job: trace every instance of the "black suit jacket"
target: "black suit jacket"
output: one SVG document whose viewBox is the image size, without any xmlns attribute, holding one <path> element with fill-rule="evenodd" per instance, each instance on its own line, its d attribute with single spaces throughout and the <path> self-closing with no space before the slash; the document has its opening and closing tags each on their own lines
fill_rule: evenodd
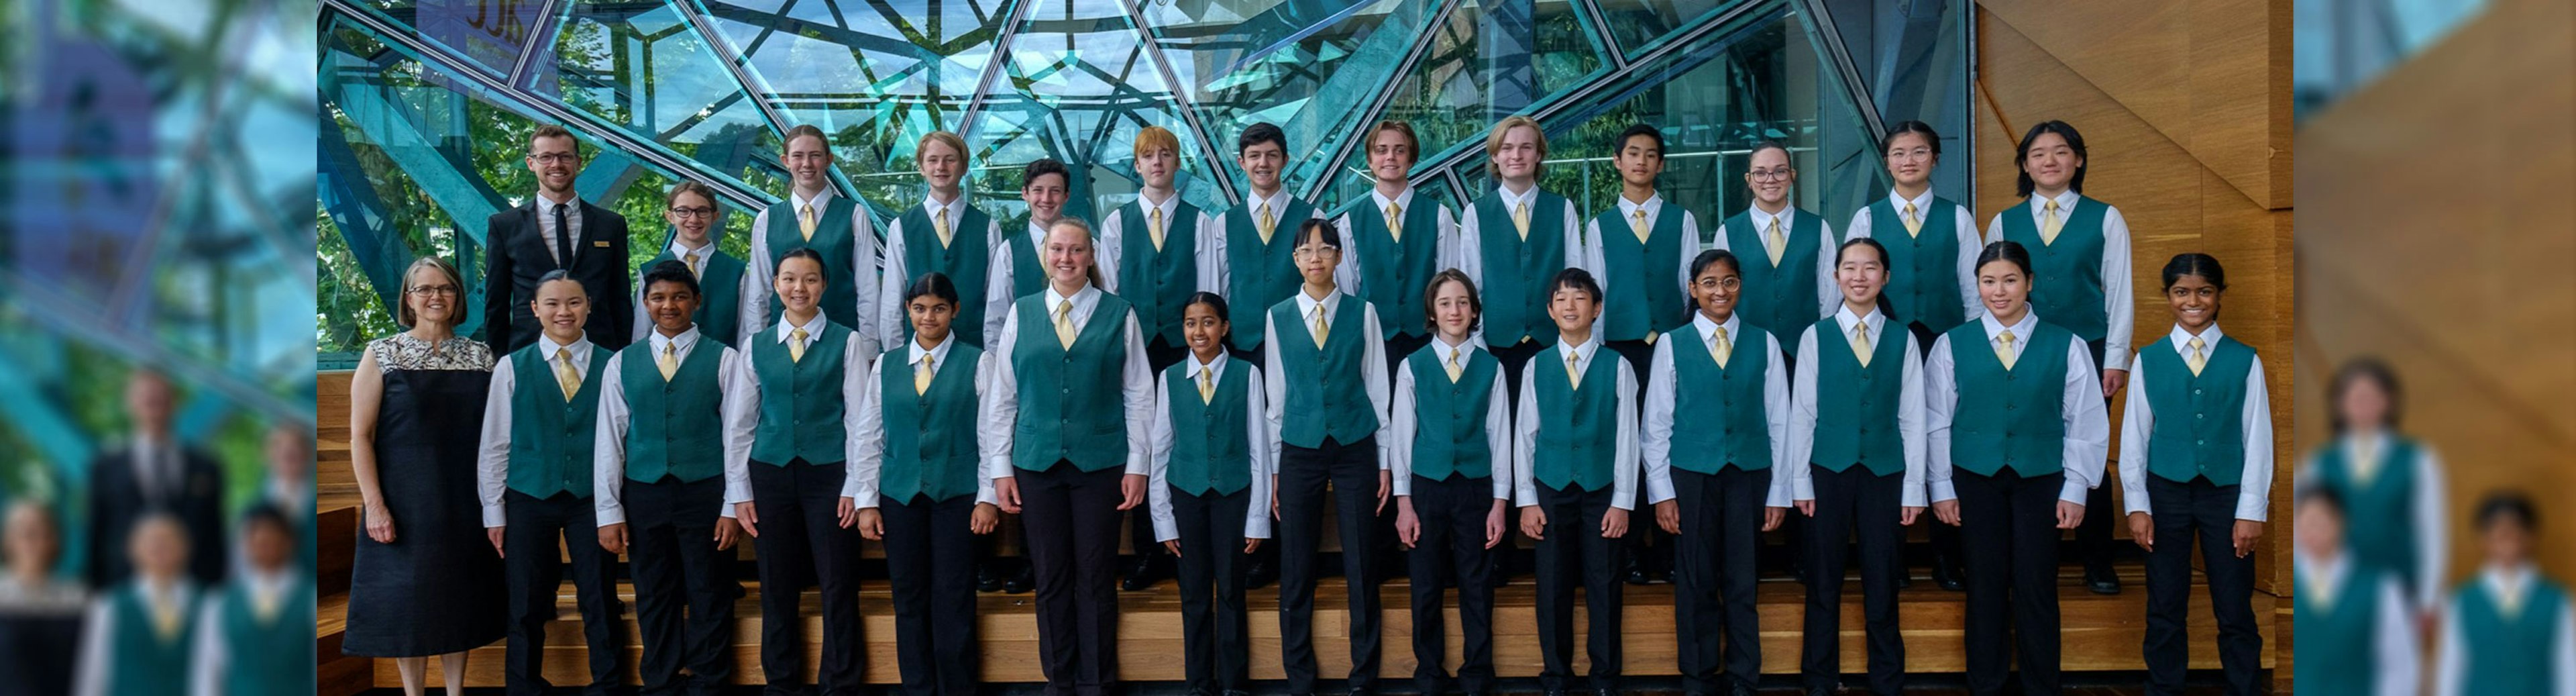
<svg viewBox="0 0 2576 696">
<path fill-rule="evenodd" d="M 127 552 L 127 539 L 135 523 L 148 512 L 159 510 L 176 515 L 190 536 L 189 574 L 205 588 L 222 584 L 226 576 L 226 557 L 232 546 L 222 508 L 224 481 L 218 465 L 203 452 L 183 447 L 180 490 L 151 494 L 138 481 L 132 451 L 124 449 L 99 455 L 91 461 L 92 480 L 89 489 L 90 532 L 87 547 L 87 574 L 91 588 L 114 588 L 134 573 Z"/>
<path fill-rule="evenodd" d="M 526 205 L 494 214 L 487 221 L 486 293 L 484 310 L 486 339 L 496 357 L 533 343 L 543 333 L 530 308 L 538 278 L 560 267 L 542 234 L 537 202 L 532 198 Z M 633 317 L 631 267 L 628 260 L 628 226 L 622 215 L 579 200 L 580 230 L 569 275 L 586 288 L 591 309 L 585 329 L 590 342 L 613 351 L 630 344 Z"/>
</svg>

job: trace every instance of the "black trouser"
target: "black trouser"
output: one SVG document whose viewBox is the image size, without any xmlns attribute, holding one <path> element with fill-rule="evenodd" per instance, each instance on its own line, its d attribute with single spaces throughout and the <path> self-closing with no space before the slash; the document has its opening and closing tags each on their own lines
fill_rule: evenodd
<svg viewBox="0 0 2576 696">
<path fill-rule="evenodd" d="M 1028 552 L 1034 575 L 1040 665 L 1047 681 L 1047 696 L 1103 696 L 1117 683 L 1116 625 L 1118 614 L 1115 573 L 1123 471 L 1115 466 L 1087 473 L 1068 461 L 1058 461 L 1044 471 L 1017 470 Z"/>
<path fill-rule="evenodd" d="M 1683 533 L 1673 537 L 1676 560 L 1673 577 L 1678 638 L 1678 662 L 1686 693 L 1716 693 L 1727 690 L 1720 681 L 1721 673 L 1750 688 L 1759 681 L 1761 652 L 1755 593 L 1758 576 L 1756 559 L 1774 469 L 1748 471 L 1727 466 L 1714 475 L 1676 469 L 1671 472 Z M 1720 634 L 1724 636 L 1723 662 L 1721 658 Z"/>
<path fill-rule="evenodd" d="M 860 585 L 857 568 L 860 551 L 858 532 L 838 526 L 837 504 L 845 475 L 845 463 L 807 464 L 800 459 L 781 466 L 755 461 L 748 465 L 756 513 L 755 563 L 761 583 L 761 658 L 768 685 L 764 693 L 777 695 L 802 693 L 798 680 L 803 675 L 805 634 L 800 614 L 800 592 L 809 585 L 819 586 L 822 622 L 819 668 L 816 681 L 823 695 L 856 694 L 862 686 L 857 595 Z"/>
<path fill-rule="evenodd" d="M 1248 489 L 1225 494 L 1194 495 L 1173 487 L 1169 492 L 1180 545 L 1177 582 L 1181 595 L 1186 683 L 1193 693 L 1204 694 L 1249 690 L 1249 637 L 1245 590 L 1248 557 L 1242 552 L 1252 497 Z M 1266 515 L 1267 501 L 1262 502 Z"/>
<path fill-rule="evenodd" d="M 720 475 L 689 483 L 668 475 L 656 483 L 625 481 L 623 500 L 629 528 L 629 561 L 637 598 L 637 620 L 643 651 L 639 671 L 645 695 L 682 692 L 679 670 L 684 666 L 691 672 L 687 692 L 710 695 L 728 682 L 732 671 L 730 648 L 736 601 L 743 591 L 729 571 L 730 554 L 716 548 L 714 533 L 723 504 L 724 480 Z"/>
<path fill-rule="evenodd" d="M 1946 560 L 1952 563 L 1960 563 L 1964 556 L 1962 549 L 1961 528 L 1945 524 L 1929 524 L 1929 540 L 1935 553 L 1934 559 L 1936 563 Z M 1915 339 L 1922 358 L 1928 358 L 1931 349 L 1943 330 L 1926 326 L 1921 321 L 1909 322 L 1908 327 Z"/>
<path fill-rule="evenodd" d="M 1904 535 L 1900 520 L 1904 478 L 1901 472 L 1880 476 L 1856 464 L 1839 473 L 1817 466 L 1811 473 L 1814 515 L 1808 522 L 1809 587 L 1803 627 L 1802 668 L 1807 688 L 1834 688 L 1839 677 L 1842 592 L 1849 560 L 1845 544 L 1857 536 L 1867 640 L 1867 672 L 1870 689 L 1877 694 L 1901 694 L 1904 680 L 1904 647 L 1898 624 L 1897 586 Z"/>
<path fill-rule="evenodd" d="M 1536 618 L 1544 665 L 1539 679 L 1543 688 L 1552 691 L 1568 688 L 1573 674 L 1573 628 L 1575 587 L 1583 587 L 1587 620 L 1586 650 L 1590 661 L 1590 680 L 1593 688 L 1615 690 L 1622 666 L 1621 645 L 1619 637 L 1623 584 L 1617 576 L 1622 540 L 1602 536 L 1602 521 L 1616 497 L 1612 486 L 1588 492 L 1577 488 L 1558 489 L 1538 483 L 1538 503 L 1546 519 L 1543 538 L 1538 541 L 1536 551 Z"/>
<path fill-rule="evenodd" d="M 1444 668 L 1445 640 L 1443 597 L 1444 574 L 1454 580 L 1463 633 L 1462 660 L 1457 677 L 1466 692 L 1481 693 L 1489 689 L 1494 677 L 1492 647 L 1493 594 L 1489 582 L 1486 522 L 1494 507 L 1493 478 L 1454 474 L 1440 481 L 1413 475 L 1410 482 L 1410 500 L 1420 527 L 1419 538 L 1408 556 L 1411 592 L 1413 648 L 1417 663 L 1414 678 L 1422 695 L 1437 696 L 1446 692 L 1449 676 Z"/>
<path fill-rule="evenodd" d="M 1288 692 L 1301 695 L 1314 693 L 1318 668 L 1312 640 L 1314 599 L 1326 485 L 1332 489 L 1332 512 L 1337 516 L 1342 561 L 1347 587 L 1351 660 L 1349 687 L 1355 691 L 1374 688 L 1380 657 L 1380 595 L 1375 581 L 1376 494 L 1379 473 L 1374 435 L 1345 445 L 1327 437 L 1318 448 L 1282 445 L 1278 475 L 1280 566 L 1279 622 Z"/>
<path fill-rule="evenodd" d="M 976 501 L 973 495 L 959 495 L 938 502 L 917 494 L 909 502 L 880 497 L 878 506 L 885 531 L 882 539 L 895 615 L 896 650 L 902 693 L 914 696 L 974 696 L 979 678 L 976 664 L 982 650 L 975 636 L 976 606 L 970 523 Z"/>
<path fill-rule="evenodd" d="M 2112 555 L 2116 548 L 2113 544 L 2113 529 L 2115 518 L 2124 518 L 2113 505 L 2111 493 L 2115 485 L 2095 486 L 2087 495 L 2086 506 L 2087 513 L 2075 530 L 2074 537 L 2078 560 L 2084 564 L 2088 577 L 2095 574 L 2106 575 L 2111 573 Z M 2087 342 L 2096 370 L 2092 377 L 2098 382 L 2101 378 L 2101 362 L 2104 356 L 2105 343 L 2101 339 Z M 2105 469 L 2105 475 L 2108 480 L 2117 482 L 2117 473 Z M 2105 393 L 2106 404 L 2116 398 L 2113 394 Z M 2136 446 L 2144 447 L 2146 443 L 2140 443 Z M 2144 385 L 2132 385 L 2139 389 Z"/>
<path fill-rule="evenodd" d="M 605 695 L 620 684 L 616 661 L 624 645 L 619 638 L 623 609 L 614 585 L 616 558 L 598 544 L 594 498 L 563 492 L 541 500 L 513 490 L 505 491 L 504 566 L 509 593 L 510 624 L 505 652 L 505 683 L 511 696 L 532 696 L 553 688 L 542 674 L 547 624 L 556 618 L 558 593 L 566 568 L 561 555 L 568 552 L 588 656 L 590 679 L 583 691 L 590 696 Z"/>
<path fill-rule="evenodd" d="M 1968 685 L 1972 693 L 1982 695 L 2003 693 L 2009 668 L 2017 661 L 2023 694 L 2042 696 L 2058 693 L 2060 685 L 2060 607 L 2058 601 L 2057 558 L 2061 533 L 2056 524 L 2056 502 L 2066 480 L 2062 472 L 2026 478 L 2007 466 L 1991 477 L 1958 468 L 1953 479 L 1966 547 L 1965 649 Z M 2014 641 L 2006 643 L 2008 624 Z M 2018 646 L 2017 660 L 2008 651 Z M 2088 509 L 2088 515 L 2105 513 Z M 1950 525 L 1933 523 L 1936 529 Z"/>
<path fill-rule="evenodd" d="M 2147 625 L 2143 648 L 2151 694 L 2181 694 L 2188 660 L 2187 612 L 2192 581 L 2190 554 L 2195 537 L 2199 540 L 2213 613 L 2219 626 L 2218 646 L 2228 695 L 2257 694 L 2262 640 L 2251 605 L 2255 563 L 2252 556 L 2237 557 L 2233 550 L 2233 531 L 2240 488 L 2236 485 L 2216 485 L 2204 476 L 2185 484 L 2149 474 L 2147 486 L 2156 544 L 2147 555 Z"/>
</svg>

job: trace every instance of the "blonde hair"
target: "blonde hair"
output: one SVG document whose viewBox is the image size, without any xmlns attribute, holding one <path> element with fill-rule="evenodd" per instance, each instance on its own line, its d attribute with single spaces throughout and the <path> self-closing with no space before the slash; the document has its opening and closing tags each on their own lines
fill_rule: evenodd
<svg viewBox="0 0 2576 696">
<path fill-rule="evenodd" d="M 412 287 L 410 281 L 414 273 L 425 267 L 436 270 L 457 288 L 457 300 L 452 306 L 454 311 L 461 312 L 466 288 L 457 269 L 450 263 L 435 256 L 422 256 L 406 267 L 401 277 L 405 284 L 398 298 L 398 322 L 405 327 L 415 327 L 417 323 L 408 300 Z M 458 322 L 452 319 L 449 324 L 451 328 Z"/>
<path fill-rule="evenodd" d="M 1176 135 L 1171 131 L 1160 126 L 1147 126 L 1139 131 L 1133 142 L 1134 155 L 1140 158 L 1156 148 L 1170 149 L 1177 159 L 1181 151 L 1180 145 Z"/>
<path fill-rule="evenodd" d="M 1543 173 L 1544 160 L 1548 152 L 1548 146 L 1544 128 L 1532 118 L 1524 115 L 1513 115 L 1500 120 L 1489 132 L 1485 148 L 1488 156 L 1487 167 L 1489 175 L 1499 177 L 1499 171 L 1494 161 L 1494 157 L 1503 145 L 1506 136 L 1512 129 L 1525 126 L 1533 130 L 1536 135 L 1538 156 L 1542 161 L 1533 171 L 1533 175 Z"/>
<path fill-rule="evenodd" d="M 962 161 L 968 152 L 966 144 L 962 137 L 952 132 L 944 131 L 933 131 L 923 136 L 917 144 L 916 149 L 916 161 L 923 156 L 928 146 L 934 142 L 946 145 L 956 152 Z"/>
<path fill-rule="evenodd" d="M 1422 154 L 1417 134 L 1407 121 L 1389 119 L 1377 122 L 1371 129 L 1368 141 L 1361 144 L 1364 150 L 1373 147 L 1377 134 L 1390 131 L 1398 133 L 1404 138 L 1414 160 L 1418 162 Z"/>
</svg>

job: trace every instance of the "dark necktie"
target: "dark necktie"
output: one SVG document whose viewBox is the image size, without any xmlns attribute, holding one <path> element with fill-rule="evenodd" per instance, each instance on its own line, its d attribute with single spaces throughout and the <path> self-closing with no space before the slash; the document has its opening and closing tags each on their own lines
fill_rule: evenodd
<svg viewBox="0 0 2576 696">
<path fill-rule="evenodd" d="M 568 204 L 558 204 L 553 209 L 553 217 L 556 241 L 556 254 L 559 268 L 570 268 L 573 257 L 573 247 L 571 239 L 571 231 L 568 226 L 566 214 Z"/>
</svg>

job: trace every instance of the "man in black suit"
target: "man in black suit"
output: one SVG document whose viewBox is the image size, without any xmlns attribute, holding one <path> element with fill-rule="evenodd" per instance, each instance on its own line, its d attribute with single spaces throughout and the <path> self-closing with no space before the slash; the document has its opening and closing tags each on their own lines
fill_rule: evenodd
<svg viewBox="0 0 2576 696">
<path fill-rule="evenodd" d="M 539 277 L 561 268 L 585 288 L 593 308 L 584 330 L 592 343 L 613 352 L 631 343 L 633 317 L 627 221 L 619 214 L 577 199 L 573 184 L 583 165 L 577 140 L 559 125 L 540 125 L 531 138 L 525 165 L 536 175 L 540 191 L 528 204 L 493 214 L 487 221 L 484 314 L 487 341 L 494 355 L 506 355 L 535 341 L 542 331 L 530 309 Z M 557 232 L 567 227 L 576 232 L 568 237 Z"/>
<path fill-rule="evenodd" d="M 152 511 L 168 512 L 178 517 L 198 541 L 190 551 L 189 574 L 194 581 L 210 587 L 225 581 L 227 547 L 222 506 L 223 474 L 210 456 L 176 443 L 171 432 L 173 389 L 164 376 L 147 368 L 138 368 L 128 379 L 123 395 L 136 429 L 128 446 L 93 457 L 90 466 L 89 507 L 90 523 L 87 541 L 87 576 L 91 588 L 111 588 L 127 580 L 134 572 L 124 550 L 133 525 Z"/>
</svg>

